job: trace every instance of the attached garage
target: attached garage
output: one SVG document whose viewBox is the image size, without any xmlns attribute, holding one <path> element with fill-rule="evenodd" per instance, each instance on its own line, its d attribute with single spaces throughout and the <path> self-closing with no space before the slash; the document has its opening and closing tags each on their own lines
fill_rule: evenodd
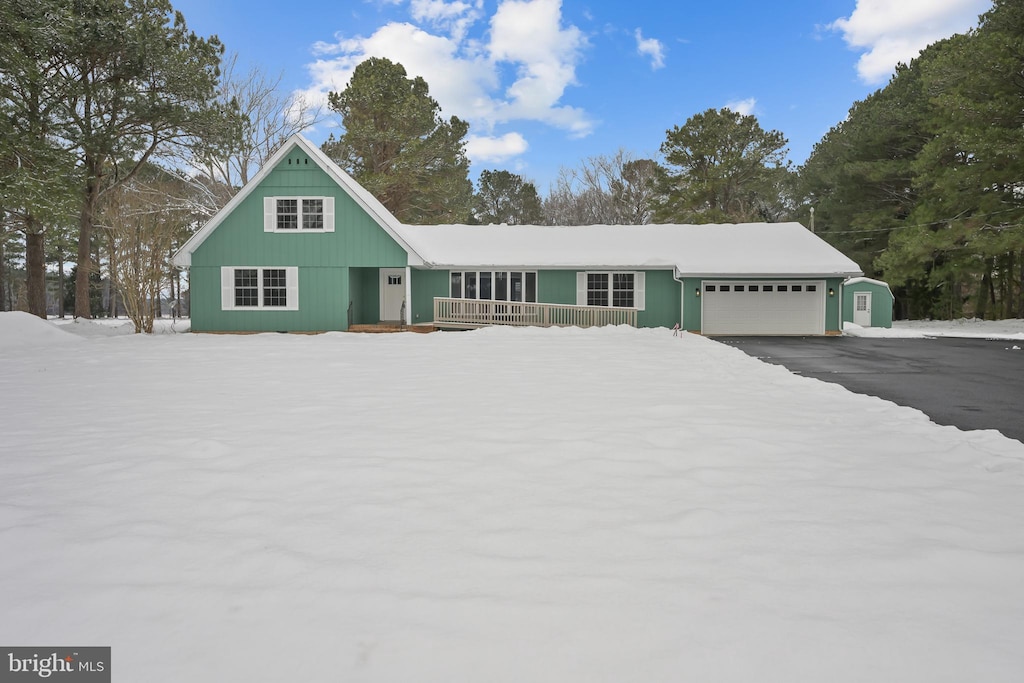
<svg viewBox="0 0 1024 683">
<path fill-rule="evenodd" d="M 701 308 L 702 332 L 706 335 L 825 335 L 826 285 L 825 281 L 804 281 L 704 280 L 701 286 Z"/>
</svg>

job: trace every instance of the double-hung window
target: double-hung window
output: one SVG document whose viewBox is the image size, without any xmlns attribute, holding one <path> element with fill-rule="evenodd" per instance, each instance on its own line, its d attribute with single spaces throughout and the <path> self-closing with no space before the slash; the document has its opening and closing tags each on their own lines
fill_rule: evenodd
<svg viewBox="0 0 1024 683">
<path fill-rule="evenodd" d="M 222 310 L 298 310 L 298 267 L 249 267 L 227 266 L 221 268 L 222 300 Z"/>
<path fill-rule="evenodd" d="M 334 198 L 329 196 L 319 197 L 308 197 L 295 196 L 291 197 L 264 197 L 264 231 L 279 233 L 313 233 L 334 232 Z"/>
<path fill-rule="evenodd" d="M 643 310 L 645 306 L 645 272 L 578 272 L 577 277 L 577 305 L 634 308 Z"/>
</svg>

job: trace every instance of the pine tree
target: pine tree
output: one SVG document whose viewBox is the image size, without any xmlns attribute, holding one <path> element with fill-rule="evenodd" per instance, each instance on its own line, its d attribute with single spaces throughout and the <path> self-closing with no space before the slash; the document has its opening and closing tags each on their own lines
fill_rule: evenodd
<svg viewBox="0 0 1024 683">
<path fill-rule="evenodd" d="M 469 164 L 464 151 L 468 124 L 454 116 L 446 121 L 441 118 L 439 104 L 430 96 L 427 82 L 422 77 L 408 78 L 403 66 L 382 58 L 370 58 L 357 66 L 346 88 L 329 94 L 329 108 L 341 115 L 344 132 L 339 138 L 331 137 L 323 146 L 324 151 L 376 197 L 401 221 L 414 224 L 463 222 L 469 219 L 472 202 L 472 185 L 468 177 Z"/>
</svg>

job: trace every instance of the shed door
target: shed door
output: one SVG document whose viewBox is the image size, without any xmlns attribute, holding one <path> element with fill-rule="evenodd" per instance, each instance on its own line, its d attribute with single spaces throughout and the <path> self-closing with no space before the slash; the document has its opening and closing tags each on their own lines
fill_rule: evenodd
<svg viewBox="0 0 1024 683">
<path fill-rule="evenodd" d="M 703 281 L 701 289 L 702 333 L 708 335 L 822 335 L 825 331 L 825 282 L 818 281 Z"/>
<path fill-rule="evenodd" d="M 854 324 L 864 327 L 870 327 L 872 323 L 871 318 L 871 292 L 855 292 L 854 297 L 854 309 L 853 320 Z"/>
<path fill-rule="evenodd" d="M 402 316 L 402 305 L 405 299 L 405 269 L 381 268 L 380 273 L 381 308 L 380 315 L 380 321 L 400 321 Z"/>
</svg>

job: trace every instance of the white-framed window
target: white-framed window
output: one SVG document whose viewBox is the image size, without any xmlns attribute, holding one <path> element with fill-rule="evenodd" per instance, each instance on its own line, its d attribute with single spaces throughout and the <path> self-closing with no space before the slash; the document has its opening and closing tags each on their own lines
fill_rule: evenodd
<svg viewBox="0 0 1024 683">
<path fill-rule="evenodd" d="M 608 307 L 624 307 L 645 310 L 645 273 L 641 271 L 586 271 L 577 273 L 577 305 Z"/>
<path fill-rule="evenodd" d="M 298 310 L 298 267 L 289 267 L 223 266 L 221 270 L 222 296 L 222 310 Z"/>
<path fill-rule="evenodd" d="M 536 303 L 537 299 L 537 273 L 533 271 L 450 271 L 450 297 L 455 298 Z"/>
<path fill-rule="evenodd" d="M 279 233 L 313 233 L 334 232 L 334 197 L 327 196 L 319 197 L 301 196 L 277 197 L 264 197 L 264 231 Z"/>
</svg>

